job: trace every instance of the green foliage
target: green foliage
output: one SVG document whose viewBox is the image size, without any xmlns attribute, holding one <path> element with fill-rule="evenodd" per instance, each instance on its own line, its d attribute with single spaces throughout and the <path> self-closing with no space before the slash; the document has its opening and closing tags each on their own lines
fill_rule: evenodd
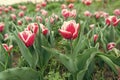
<svg viewBox="0 0 120 80">
<path fill-rule="evenodd" d="M 39 75 L 37 74 L 39 73 L 30 68 L 26 67 L 21 67 L 23 68 L 16 68 L 8 69 L 2 72 L 0 72 L 0 80 L 38 80 Z"/>
</svg>

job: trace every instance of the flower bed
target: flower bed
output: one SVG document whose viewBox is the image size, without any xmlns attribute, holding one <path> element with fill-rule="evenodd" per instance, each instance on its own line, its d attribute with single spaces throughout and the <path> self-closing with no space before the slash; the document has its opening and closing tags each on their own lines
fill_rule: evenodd
<svg viewBox="0 0 120 80">
<path fill-rule="evenodd" d="M 100 79 L 111 80 L 115 80 L 119 79 L 120 71 L 120 41 L 120 27 L 119 29 L 120 23 L 120 16 L 119 1 L 108 1 L 100 2 L 88 0 L 82 0 L 75 3 L 53 2 L 44 2 L 39 4 L 25 3 L 17 4 L 10 6 L 0 6 L 0 44 L 1 42 L 0 49 L 0 80 L 96 80 Z"/>
</svg>

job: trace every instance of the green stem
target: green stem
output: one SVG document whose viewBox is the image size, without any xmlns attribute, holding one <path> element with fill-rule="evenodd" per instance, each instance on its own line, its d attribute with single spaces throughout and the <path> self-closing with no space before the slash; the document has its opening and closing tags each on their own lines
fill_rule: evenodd
<svg viewBox="0 0 120 80">
<path fill-rule="evenodd" d="M 72 40 L 70 40 L 70 42 L 71 54 L 73 54 L 73 49 Z"/>
</svg>

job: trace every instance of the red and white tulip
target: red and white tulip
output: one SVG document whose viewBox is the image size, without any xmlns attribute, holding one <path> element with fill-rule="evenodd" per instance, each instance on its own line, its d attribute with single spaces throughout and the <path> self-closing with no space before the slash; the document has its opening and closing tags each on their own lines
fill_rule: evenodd
<svg viewBox="0 0 120 80">
<path fill-rule="evenodd" d="M 35 38 L 35 33 L 33 33 L 30 31 L 23 31 L 18 33 L 19 38 L 23 41 L 26 46 L 29 47 L 33 45 Z"/>
<path fill-rule="evenodd" d="M 76 23 L 75 20 L 69 20 L 71 21 L 64 22 L 61 28 L 61 29 L 58 30 L 62 37 L 66 39 L 70 39 L 70 40 L 74 39 L 78 37 L 78 31 L 80 26 L 79 23 Z"/>
</svg>

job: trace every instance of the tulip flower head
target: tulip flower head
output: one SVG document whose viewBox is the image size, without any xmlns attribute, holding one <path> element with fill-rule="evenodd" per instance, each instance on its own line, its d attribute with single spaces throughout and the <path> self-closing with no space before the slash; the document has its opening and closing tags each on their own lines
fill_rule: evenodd
<svg viewBox="0 0 120 80">
<path fill-rule="evenodd" d="M 18 20 L 17 23 L 18 25 L 22 25 L 22 21 L 20 20 Z"/>
<path fill-rule="evenodd" d="M 107 20 L 105 20 L 107 25 L 110 25 L 117 26 L 120 21 L 120 19 L 116 19 L 118 18 L 115 16 L 109 16 L 109 17 L 105 19 Z"/>
<path fill-rule="evenodd" d="M 12 20 L 16 20 L 17 18 L 15 14 L 12 14 L 10 15 Z"/>
<path fill-rule="evenodd" d="M 36 16 L 36 21 L 40 21 L 38 22 L 42 23 L 42 19 L 43 20 L 41 16 Z"/>
<path fill-rule="evenodd" d="M 13 48 L 13 45 L 8 46 L 7 44 L 2 44 L 2 45 L 4 48 L 8 53 L 10 56 L 10 52 Z"/>
<path fill-rule="evenodd" d="M 69 17 L 70 13 L 71 12 L 67 9 L 62 9 L 62 15 L 63 15 L 65 19 Z"/>
<path fill-rule="evenodd" d="M 68 7 L 64 4 L 62 4 L 61 7 L 62 9 L 66 9 Z"/>
<path fill-rule="evenodd" d="M 92 1 L 93 0 L 82 0 L 81 2 L 86 5 L 88 6 L 91 5 Z"/>
<path fill-rule="evenodd" d="M 74 9 L 69 13 L 69 17 L 75 18 L 77 14 L 77 13 L 76 9 Z"/>
<path fill-rule="evenodd" d="M 72 3 L 71 2 L 68 6 L 69 10 L 70 9 L 74 8 L 74 4 Z"/>
<path fill-rule="evenodd" d="M 92 13 L 88 11 L 85 11 L 84 14 L 85 16 L 90 17 L 92 16 Z"/>
<path fill-rule="evenodd" d="M 42 31 L 42 34 L 46 36 L 49 32 L 48 28 L 47 28 L 42 24 L 40 24 L 40 27 Z"/>
<path fill-rule="evenodd" d="M 27 28 L 29 30 L 36 34 L 37 34 L 37 33 L 39 29 L 39 27 L 37 23 L 32 23 L 28 25 Z"/>
<path fill-rule="evenodd" d="M 73 20 L 69 20 L 71 21 L 64 22 L 61 28 L 61 29 L 58 30 L 61 35 L 63 38 L 72 40 L 78 37 L 78 32 L 80 25 L 79 27 L 79 23 L 77 23 Z"/>
<path fill-rule="evenodd" d="M 93 37 L 94 41 L 95 44 L 96 40 L 97 42 L 98 36 L 96 33 Z"/>
<path fill-rule="evenodd" d="M 113 13 L 117 16 L 120 16 L 120 9 L 115 9 Z"/>
<path fill-rule="evenodd" d="M 46 7 L 47 3 L 46 2 L 42 2 L 41 6 L 44 7 Z"/>
<path fill-rule="evenodd" d="M 23 31 L 18 33 L 19 38 L 23 41 L 27 48 L 28 47 L 29 47 L 33 45 L 35 38 L 35 33 L 33 33 L 30 31 Z"/>
<path fill-rule="evenodd" d="M 0 22 L 0 31 L 1 33 L 4 29 L 5 25 L 3 22 Z"/>
<path fill-rule="evenodd" d="M 110 50 L 111 50 L 117 45 L 113 42 L 109 42 L 111 43 L 107 44 L 107 49 Z"/>
<path fill-rule="evenodd" d="M 22 11 L 18 13 L 19 18 L 20 17 L 23 17 L 24 16 L 24 12 Z"/>
</svg>

